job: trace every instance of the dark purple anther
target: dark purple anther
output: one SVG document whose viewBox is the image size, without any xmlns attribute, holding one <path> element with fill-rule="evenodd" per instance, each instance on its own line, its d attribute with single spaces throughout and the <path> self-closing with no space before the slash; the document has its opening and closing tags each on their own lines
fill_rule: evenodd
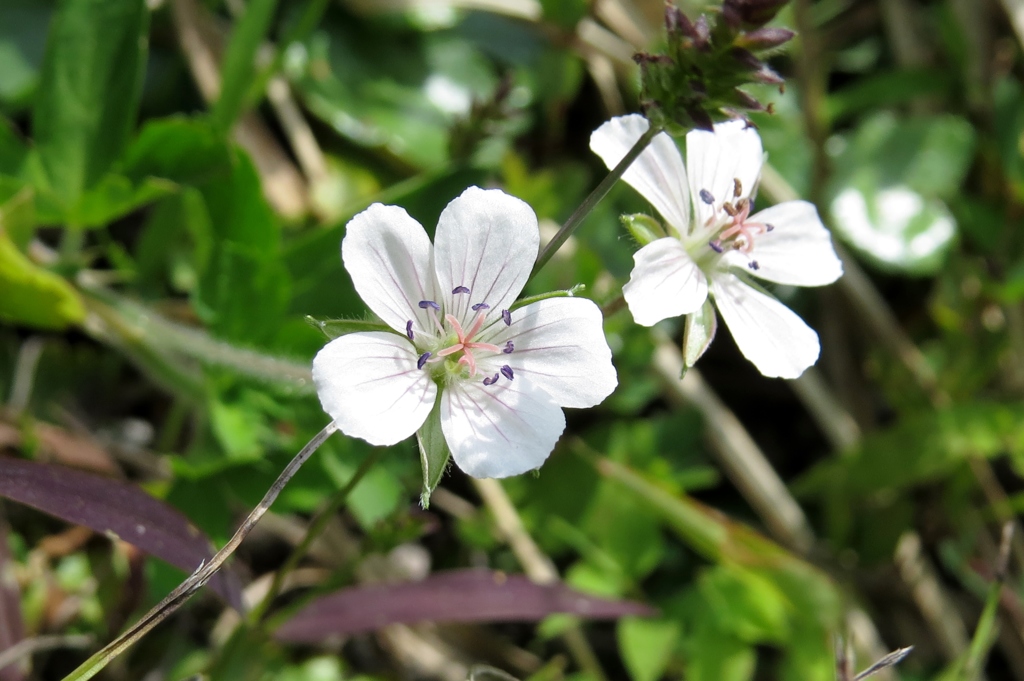
<svg viewBox="0 0 1024 681">
<path fill-rule="evenodd" d="M 509 365 L 503 365 L 500 369 L 501 374 L 506 377 L 509 381 L 513 381 L 514 377 L 513 371 Z"/>
<path fill-rule="evenodd" d="M 413 320 L 408 320 L 406 326 L 406 335 L 410 341 L 414 339 L 413 326 Z"/>
<path fill-rule="evenodd" d="M 774 225 L 770 224 L 771 223 L 766 223 L 765 226 L 766 228 L 766 232 L 770 232 L 774 230 L 775 229 Z"/>
<path fill-rule="evenodd" d="M 505 354 L 511 354 L 514 350 L 514 346 L 513 341 L 509 340 L 502 351 Z"/>
<path fill-rule="evenodd" d="M 439 304 L 433 301 L 427 300 L 423 300 L 418 303 L 418 306 L 422 309 L 432 308 L 436 311 L 442 310 Z"/>
<path fill-rule="evenodd" d="M 501 314 L 502 318 L 507 327 L 511 325 L 511 315 L 509 309 L 502 309 Z"/>
<path fill-rule="evenodd" d="M 759 265 L 756 260 L 753 260 L 748 263 L 748 267 L 752 270 L 756 271 L 759 269 Z"/>
<path fill-rule="evenodd" d="M 476 304 L 472 306 L 472 310 L 475 311 L 484 310 L 489 309 L 489 305 L 485 303 L 481 302 Z"/>
<path fill-rule="evenodd" d="M 723 253 L 723 248 L 718 240 L 709 241 L 709 245 L 715 252 L 719 253 Z"/>
<path fill-rule="evenodd" d="M 431 356 L 431 352 L 425 352 L 418 358 L 417 365 L 417 369 L 422 369 L 427 362 L 427 361 Z"/>
<path fill-rule="evenodd" d="M 462 293 L 469 294 L 470 290 L 468 287 L 460 285 L 452 290 L 452 294 L 457 294 Z"/>
<path fill-rule="evenodd" d="M 706 189 L 700 189 L 699 195 L 702 201 L 711 206 L 714 202 L 714 198 L 710 191 Z"/>
<path fill-rule="evenodd" d="M 489 378 L 485 377 L 483 380 L 483 384 L 486 386 L 492 385 L 498 381 L 498 374 L 495 372 L 494 376 Z"/>
</svg>

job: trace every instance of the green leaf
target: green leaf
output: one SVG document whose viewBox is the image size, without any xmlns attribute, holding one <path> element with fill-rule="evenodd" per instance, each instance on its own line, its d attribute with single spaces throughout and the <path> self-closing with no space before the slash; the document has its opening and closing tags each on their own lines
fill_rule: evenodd
<svg viewBox="0 0 1024 681">
<path fill-rule="evenodd" d="M 37 207 L 39 224 L 70 224 L 80 228 L 95 228 L 105 226 L 114 220 L 176 191 L 176 186 L 164 180 L 147 177 L 140 185 L 133 185 L 129 179 L 121 175 L 111 173 L 106 175 L 96 184 L 81 194 L 70 204 L 65 204 L 44 192 L 37 197 Z"/>
<path fill-rule="evenodd" d="M 7 183 L 5 178 L 0 178 L 0 227 L 7 235 L 19 250 L 25 251 L 33 236 L 36 220 L 34 193 L 31 187 L 24 186 L 17 182 Z"/>
<path fill-rule="evenodd" d="M 717 317 L 710 299 L 706 299 L 703 305 L 698 311 L 687 316 L 686 321 L 682 346 L 683 366 L 684 372 L 694 365 L 706 351 L 714 339 L 717 329 Z"/>
<path fill-rule="evenodd" d="M 656 240 L 667 236 L 663 227 L 656 219 L 644 214 L 639 213 L 620 216 L 620 220 L 623 226 L 634 238 L 640 246 L 644 246 Z"/>
<path fill-rule="evenodd" d="M 70 204 L 102 178 L 124 149 L 135 123 L 146 59 L 149 14 L 145 2 L 138 0 L 61 0 L 49 34 L 40 87 L 33 114 L 33 129 L 42 164 L 50 186 L 60 201 Z"/>
<path fill-rule="evenodd" d="M 447 467 L 450 456 L 450 450 L 442 433 L 440 418 L 440 410 L 441 400 L 439 395 L 426 421 L 417 434 L 422 470 L 422 479 L 421 504 L 424 509 L 429 507 L 430 496 L 439 483 L 442 476 Z"/>
<path fill-rule="evenodd" d="M 59 330 L 85 320 L 85 307 L 77 291 L 63 278 L 34 264 L 20 252 L 8 236 L 6 230 L 0 224 L 0 320 L 9 323 L 47 329 Z"/>
<path fill-rule="evenodd" d="M 246 96 L 255 74 L 255 58 L 260 45 L 266 36 L 277 5 L 277 0 L 251 0 L 246 6 L 245 13 L 235 26 L 225 55 L 222 73 L 222 85 L 221 92 L 211 115 L 216 126 L 222 130 L 229 130 L 237 118 L 242 112 Z"/>
<path fill-rule="evenodd" d="M 181 184 L 197 185 L 208 180 L 229 177 L 232 171 L 232 152 L 223 136 L 205 120 L 176 116 L 148 122 L 126 150 L 122 163 L 122 171 L 137 183 L 148 177 L 159 177 Z"/>
<path fill-rule="evenodd" d="M 380 331 L 393 332 L 392 328 L 381 322 L 369 320 L 345 319 L 334 319 L 320 320 L 306 314 L 305 321 L 323 333 L 328 339 L 334 339 L 351 333 L 373 331 Z"/>
<path fill-rule="evenodd" d="M 9 121 L 0 117 L 0 175 L 19 176 L 29 149 L 22 139 L 16 134 Z"/>
<path fill-rule="evenodd" d="M 678 623 L 668 620 L 657 620 L 626 617 L 619 621 L 617 627 L 618 646 L 624 663 L 633 681 L 657 681 L 664 673 L 680 635 L 680 629 Z"/>
<path fill-rule="evenodd" d="M 737 637 L 744 642 L 753 644 L 786 642 L 790 636 L 789 601 L 777 585 L 757 571 L 735 566 L 720 566 L 703 572 L 699 580 L 699 592 L 708 605 L 708 614 L 715 622 L 716 627 Z"/>
<path fill-rule="evenodd" d="M 735 638 L 706 625 L 698 627 L 696 636 L 689 643 L 690 652 L 686 678 L 690 681 L 748 681 L 753 678 L 756 662 L 756 654 L 753 648 Z"/>
</svg>

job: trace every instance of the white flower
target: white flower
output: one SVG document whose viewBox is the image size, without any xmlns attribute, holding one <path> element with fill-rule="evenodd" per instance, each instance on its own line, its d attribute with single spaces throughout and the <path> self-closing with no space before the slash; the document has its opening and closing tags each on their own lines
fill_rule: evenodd
<svg viewBox="0 0 1024 681">
<path fill-rule="evenodd" d="M 313 360 L 313 377 L 323 407 L 344 433 L 378 445 L 392 445 L 416 433 L 439 398 L 441 428 L 456 464 L 473 477 L 509 477 L 541 466 L 566 426 L 561 407 L 591 407 L 601 402 L 618 385 L 598 306 L 588 299 L 564 297 L 544 299 L 509 311 L 529 276 L 538 252 L 539 230 L 536 215 L 526 203 L 503 192 L 470 187 L 441 212 L 433 246 L 421 225 L 399 207 L 374 204 L 348 222 L 341 255 L 357 291 L 371 310 L 396 332 L 361 332 L 344 335 L 328 343 Z"/>
<path fill-rule="evenodd" d="M 794 313 L 752 281 L 754 277 L 781 284 L 815 287 L 832 283 L 842 275 L 842 266 L 813 204 L 803 201 L 784 202 L 750 216 L 764 155 L 757 131 L 738 120 L 716 125 L 714 133 L 696 130 L 686 135 L 687 160 L 685 169 L 676 143 L 665 133 L 658 134 L 622 177 L 663 216 L 671 236 L 653 241 L 634 254 L 635 266 L 622 292 L 636 322 L 649 327 L 664 319 L 698 312 L 710 293 L 742 353 L 767 377 L 796 378 L 817 360 L 820 350 L 817 334 Z M 612 169 L 650 126 L 639 114 L 611 119 L 594 132 L 589 146 Z"/>
</svg>

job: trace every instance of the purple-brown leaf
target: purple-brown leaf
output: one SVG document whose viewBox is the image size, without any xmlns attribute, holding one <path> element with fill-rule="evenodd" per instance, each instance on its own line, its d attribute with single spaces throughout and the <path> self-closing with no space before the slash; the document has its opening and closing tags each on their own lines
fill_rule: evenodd
<svg viewBox="0 0 1024 681">
<path fill-rule="evenodd" d="M 629 615 L 650 615 L 654 612 L 649 606 L 635 602 L 603 599 L 575 591 L 563 584 L 541 585 L 533 583 L 526 576 L 478 569 L 469 569 L 436 573 L 421 581 L 393 584 L 380 584 L 347 588 L 314 601 L 282 625 L 274 636 L 285 642 L 312 643 L 331 636 L 351 634 L 373 630 L 395 623 L 434 622 L 481 622 L 536 621 L 554 613 L 565 613 L 591 619 L 609 619 Z"/>
<path fill-rule="evenodd" d="M 177 510 L 133 485 L 70 468 L 0 456 L 0 496 L 25 504 L 74 524 L 81 525 L 108 536 L 113 535 L 189 573 L 213 555 L 210 541 Z M 236 576 L 223 570 L 211 580 L 210 586 L 236 609 L 241 609 L 241 588 Z"/>
</svg>

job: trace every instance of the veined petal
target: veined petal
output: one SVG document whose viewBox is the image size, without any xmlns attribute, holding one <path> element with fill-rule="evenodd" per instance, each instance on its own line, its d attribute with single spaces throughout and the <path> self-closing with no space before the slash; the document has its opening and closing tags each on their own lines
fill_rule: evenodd
<svg viewBox="0 0 1024 681">
<path fill-rule="evenodd" d="M 481 478 L 499 478 L 520 474 L 539 467 L 547 459 L 564 429 L 565 423 L 563 412 L 547 393 L 527 381 L 508 381 L 503 378 L 493 385 L 485 387 L 481 381 L 466 381 L 452 384 L 441 393 L 441 424 L 443 433 L 457 465 L 470 476 Z"/>
<path fill-rule="evenodd" d="M 635 265 L 629 281 L 623 288 L 623 295 L 636 323 L 646 326 L 651 326 L 664 319 L 691 313 L 700 308 L 707 296 L 707 279 L 677 239 L 668 237 L 649 243 L 634 254 Z"/>
<path fill-rule="evenodd" d="M 616 372 L 611 360 L 611 352 L 603 331 L 603 318 L 597 305 L 588 299 L 563 297 L 537 301 L 512 312 L 512 325 L 497 324 L 491 327 L 496 333 L 487 341 L 503 348 L 511 341 L 513 350 L 509 353 L 486 358 L 479 367 L 487 376 L 499 371 L 501 365 L 507 365 L 513 370 L 516 381 L 529 382 L 542 388 L 559 406 L 585 408 L 600 404 L 617 386 Z"/>
<path fill-rule="evenodd" d="M 440 217 L 435 236 L 435 270 L 442 297 L 447 301 L 446 312 L 451 312 L 465 325 L 475 313 L 470 309 L 473 304 L 487 303 L 493 311 L 508 308 L 522 290 L 536 260 L 539 244 L 539 227 L 535 213 L 526 203 L 497 189 L 487 190 L 471 187 L 447 205 Z M 451 294 L 458 287 L 466 287 L 471 293 Z"/>
<path fill-rule="evenodd" d="M 438 296 L 432 265 L 432 247 L 423 227 L 402 208 L 375 203 L 349 221 L 342 244 L 342 259 L 358 293 L 370 309 L 395 330 L 404 333 L 407 321 L 414 320 L 414 333 L 432 329 L 432 323 L 426 313 L 417 306 L 421 300 L 436 300 Z"/>
<path fill-rule="evenodd" d="M 749 197 L 757 184 L 764 158 L 760 137 L 754 127 L 748 127 L 744 121 L 731 121 L 715 125 L 715 133 L 695 129 L 686 135 L 687 171 L 697 220 L 702 225 L 716 213 L 721 211 L 723 204 L 728 201 L 735 204 L 735 180 L 739 179 L 741 186 L 741 197 Z M 708 204 L 702 198 L 702 190 L 713 198 L 713 204 Z"/>
<path fill-rule="evenodd" d="M 820 352 L 818 336 L 801 318 L 776 299 L 757 290 L 730 273 L 721 273 L 712 278 L 711 289 L 716 305 L 741 352 L 764 376 L 795 379 L 816 362 Z"/>
<path fill-rule="evenodd" d="M 660 133 L 625 172 L 622 179 L 640 193 L 659 213 L 663 218 L 683 235 L 690 231 L 690 194 L 687 187 L 686 173 L 680 152 L 674 140 L 665 133 Z M 635 114 L 613 118 L 602 125 L 591 134 L 590 147 L 605 163 L 610 170 L 614 168 L 649 128 L 649 122 L 642 115 Z"/>
<path fill-rule="evenodd" d="M 829 232 L 822 223 L 813 204 L 805 201 L 789 201 L 769 208 L 750 217 L 748 222 L 773 225 L 772 231 L 756 236 L 753 253 L 749 257 L 732 250 L 727 254 L 726 261 L 736 266 L 746 267 L 751 257 L 758 263 L 758 269 L 751 272 L 754 276 L 777 283 L 801 286 L 819 286 L 832 283 L 843 274 L 842 264 L 835 252 Z"/>
<path fill-rule="evenodd" d="M 315 356 L 313 363 L 313 377 L 323 409 L 333 418 L 344 434 L 363 439 L 374 445 L 392 445 L 409 437 L 424 423 L 436 399 L 438 389 L 426 371 L 417 369 L 417 354 L 413 345 L 403 338 L 387 332 L 351 333 L 331 341 Z"/>
</svg>

